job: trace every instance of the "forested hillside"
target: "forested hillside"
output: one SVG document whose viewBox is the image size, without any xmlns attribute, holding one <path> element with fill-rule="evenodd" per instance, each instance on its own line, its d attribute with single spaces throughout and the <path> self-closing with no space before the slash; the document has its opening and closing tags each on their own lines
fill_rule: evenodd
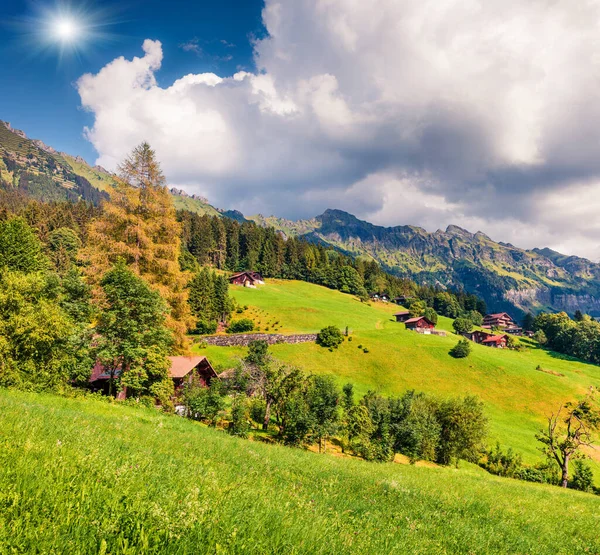
<svg viewBox="0 0 600 555">
<path fill-rule="evenodd" d="M 600 315 L 600 265 L 578 257 L 562 255 L 548 249 L 524 250 L 509 244 L 495 242 L 483 233 L 471 233 L 456 226 L 430 233 L 421 228 L 407 225 L 387 228 L 370 224 L 340 210 L 329 210 L 311 220 L 289 221 L 274 217 L 268 218 L 259 217 L 253 218 L 261 225 L 272 226 L 290 236 L 301 236 L 318 243 L 330 245 L 352 256 L 366 256 L 377 261 L 386 269 L 396 275 L 409 277 L 420 283 L 438 284 L 452 288 L 462 288 L 483 298 L 491 309 L 496 311 L 517 309 L 524 312 L 545 310 L 574 312 L 578 310 L 594 315 Z"/>
</svg>

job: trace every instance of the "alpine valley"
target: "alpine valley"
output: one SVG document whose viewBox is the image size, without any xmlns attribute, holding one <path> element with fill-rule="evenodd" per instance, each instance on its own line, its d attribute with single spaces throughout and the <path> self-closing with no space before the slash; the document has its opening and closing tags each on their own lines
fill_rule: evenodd
<svg viewBox="0 0 600 555">
<path fill-rule="evenodd" d="M 565 255 L 547 248 L 525 250 L 509 244 L 494 241 L 482 232 L 473 233 L 453 225 L 442 231 L 428 232 L 422 228 L 409 225 L 382 227 L 363 221 L 344 211 L 330 209 L 312 219 L 293 221 L 271 216 L 245 216 L 236 210 L 224 210 L 211 206 L 206 199 L 172 187 L 171 191 L 176 208 L 213 216 L 218 215 L 240 221 L 251 220 L 262 226 L 273 227 L 286 237 L 294 236 L 329 246 L 349 255 L 374 259 L 391 273 L 443 288 L 462 289 L 481 296 L 491 310 L 548 311 L 565 311 L 571 314 L 578 310 L 593 316 L 600 316 L 600 265 L 583 258 Z M 59 152 L 40 141 L 31 139 L 22 131 L 15 129 L 7 122 L 0 122 L 0 186 L 5 190 L 11 190 L 43 201 L 82 200 L 97 204 L 104 198 L 106 189 L 115 181 L 114 175 L 100 166 L 90 166 L 81 158 Z"/>
</svg>

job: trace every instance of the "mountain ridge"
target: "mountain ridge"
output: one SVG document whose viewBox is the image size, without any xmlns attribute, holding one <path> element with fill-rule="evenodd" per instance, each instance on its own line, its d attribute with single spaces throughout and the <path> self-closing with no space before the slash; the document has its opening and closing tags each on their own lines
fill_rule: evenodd
<svg viewBox="0 0 600 555">
<path fill-rule="evenodd" d="M 462 289 L 482 296 L 492 310 L 551 311 L 565 310 L 571 314 L 578 310 L 600 317 L 600 265 L 581 257 L 563 254 L 546 247 L 527 250 L 505 243 L 494 241 L 482 231 L 472 232 L 456 225 L 430 232 L 419 226 L 401 225 L 390 227 L 378 226 L 339 209 L 329 209 L 311 219 L 290 220 L 274 216 L 245 216 L 237 210 L 225 210 L 212 206 L 207 199 L 172 187 L 171 194 L 176 208 L 239 221 L 254 221 L 257 225 L 273 227 L 285 237 L 295 236 L 330 246 L 349 255 L 374 259 L 391 273 L 445 288 Z M 98 204 L 106 195 L 106 191 L 115 180 L 115 175 L 97 165 L 91 166 L 82 159 L 57 151 L 40 140 L 28 138 L 25 132 L 13 128 L 10 123 L 0 120 L 0 185 L 6 189 L 15 189 L 40 200 L 85 200 Z"/>
</svg>

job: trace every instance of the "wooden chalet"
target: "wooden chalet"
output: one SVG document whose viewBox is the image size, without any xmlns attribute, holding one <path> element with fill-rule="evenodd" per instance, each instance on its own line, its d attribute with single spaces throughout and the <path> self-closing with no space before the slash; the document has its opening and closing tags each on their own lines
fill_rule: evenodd
<svg viewBox="0 0 600 555">
<path fill-rule="evenodd" d="M 194 356 L 190 357 L 180 356 L 173 356 L 169 358 L 171 362 L 170 375 L 173 380 L 176 394 L 188 383 L 196 380 L 199 385 L 206 387 L 210 386 L 212 379 L 218 377 L 211 364 L 205 356 Z"/>
<path fill-rule="evenodd" d="M 385 293 L 377 293 L 373 292 L 375 293 L 370 293 L 369 297 L 370 295 L 371 300 L 376 301 L 385 302 L 389 302 L 389 297 L 390 296 Z"/>
<path fill-rule="evenodd" d="M 484 317 L 483 323 L 483 327 L 491 328 L 496 327 L 504 329 L 505 328 L 514 328 L 518 327 L 510 315 L 504 312 L 502 313 L 489 314 Z"/>
<path fill-rule="evenodd" d="M 476 330 L 471 332 L 466 333 L 462 334 L 468 339 L 480 345 L 485 340 L 495 335 L 488 331 L 480 330 Z"/>
<path fill-rule="evenodd" d="M 409 318 L 404 322 L 407 329 L 418 331 L 422 331 L 425 333 L 428 331 L 436 329 L 434 323 L 424 316 L 419 316 L 421 317 Z"/>
<path fill-rule="evenodd" d="M 218 377 L 215 371 L 208 360 L 205 356 L 196 356 L 190 357 L 178 356 L 169 357 L 171 364 L 169 372 L 174 384 L 176 395 L 180 392 L 186 383 L 191 383 L 195 378 L 199 385 L 206 387 L 210 385 L 212 379 Z M 89 381 L 93 389 L 108 394 L 109 390 L 109 385 L 111 377 L 110 373 L 101 363 L 97 362 L 92 371 Z M 127 394 L 126 390 L 118 393 L 117 398 L 122 399 L 126 398 Z M 112 377 L 117 378 L 122 371 L 118 368 Z"/>
<path fill-rule="evenodd" d="M 508 340 L 508 335 L 492 335 L 484 340 L 483 339 L 482 344 L 489 347 L 498 348 L 506 348 Z"/>
<path fill-rule="evenodd" d="M 397 322 L 403 322 L 403 323 L 410 319 L 410 312 L 408 311 L 401 311 L 399 312 L 394 314 L 394 318 L 395 317 Z"/>
<path fill-rule="evenodd" d="M 245 271 L 234 274 L 228 278 L 231 285 L 235 285 L 247 287 L 256 287 L 256 285 L 264 284 L 264 281 L 260 273 L 254 272 Z"/>
</svg>

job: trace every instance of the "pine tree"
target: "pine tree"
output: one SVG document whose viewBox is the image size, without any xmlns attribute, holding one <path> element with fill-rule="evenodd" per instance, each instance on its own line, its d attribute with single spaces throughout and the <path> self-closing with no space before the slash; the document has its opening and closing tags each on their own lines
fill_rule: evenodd
<svg viewBox="0 0 600 555">
<path fill-rule="evenodd" d="M 225 227 L 221 218 L 216 216 L 212 220 L 212 233 L 214 240 L 212 263 L 219 269 L 224 269 L 225 267 L 227 251 L 227 240 Z"/>
<path fill-rule="evenodd" d="M 104 203 L 104 213 L 89 226 L 86 257 L 88 263 L 87 274 L 93 284 L 97 284 L 102 275 L 112 267 L 121 258 L 133 272 L 147 281 L 167 302 L 170 309 L 166 325 L 175 333 L 175 349 L 180 352 L 187 350 L 186 331 L 194 325 L 187 301 L 187 274 L 181 271 L 179 264 L 181 226 L 177 220 L 172 201 L 165 184 L 165 180 L 154 153 L 146 142 L 133 151 L 120 167 L 121 178 L 110 192 L 110 200 Z"/>
<path fill-rule="evenodd" d="M 227 252 L 226 267 L 231 271 L 236 271 L 239 269 L 240 249 L 240 224 L 236 221 L 230 221 L 230 222 L 227 228 Z"/>
<path fill-rule="evenodd" d="M 197 319 L 199 324 L 202 323 L 200 327 L 205 328 L 204 324 L 208 323 L 215 320 L 215 312 L 214 301 L 215 297 L 214 282 L 208 268 L 204 268 L 196 274 L 189 284 L 189 303 L 192 313 Z"/>
<path fill-rule="evenodd" d="M 213 274 L 214 284 L 214 303 L 213 303 L 216 316 L 219 322 L 222 322 L 226 323 L 231 313 L 232 307 L 232 303 L 228 293 L 229 285 L 228 280 L 223 276 L 217 276 Z"/>
</svg>

